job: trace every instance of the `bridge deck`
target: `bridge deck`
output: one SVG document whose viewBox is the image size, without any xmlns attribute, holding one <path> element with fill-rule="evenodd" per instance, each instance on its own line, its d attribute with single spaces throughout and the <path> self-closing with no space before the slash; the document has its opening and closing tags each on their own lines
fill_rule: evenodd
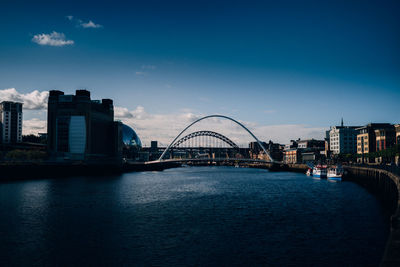
<svg viewBox="0 0 400 267">
<path fill-rule="evenodd" d="M 281 164 L 281 162 L 275 162 L 257 159 L 236 158 L 184 158 L 180 159 L 171 159 L 151 161 L 147 162 L 146 164 L 158 163 L 163 162 L 174 162 L 178 163 L 193 162 L 240 162 L 261 163 L 267 163 L 271 164 L 274 163 Z"/>
</svg>

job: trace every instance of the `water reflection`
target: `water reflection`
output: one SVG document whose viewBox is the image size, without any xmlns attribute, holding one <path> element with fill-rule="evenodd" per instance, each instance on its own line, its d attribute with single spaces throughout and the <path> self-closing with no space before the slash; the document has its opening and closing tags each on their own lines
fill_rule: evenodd
<svg viewBox="0 0 400 267">
<path fill-rule="evenodd" d="M 113 177 L 81 177 L 0 184 L 0 257 L 3 265 L 69 265 L 139 265 L 143 266 L 162 265 L 176 266 L 181 265 L 291 265 L 301 263 L 305 265 L 377 265 L 382 255 L 388 228 L 377 200 L 361 187 L 350 182 L 332 183 L 325 180 L 315 180 L 302 174 L 290 173 L 273 173 L 263 170 L 217 167 L 169 169 L 163 172 L 141 173 L 131 173 Z"/>
</svg>

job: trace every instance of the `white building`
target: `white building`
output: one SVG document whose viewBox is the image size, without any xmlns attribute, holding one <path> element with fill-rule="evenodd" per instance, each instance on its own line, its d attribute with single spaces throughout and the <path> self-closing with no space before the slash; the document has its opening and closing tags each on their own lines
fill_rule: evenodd
<svg viewBox="0 0 400 267">
<path fill-rule="evenodd" d="M 1 141 L 4 143 L 15 143 L 22 142 L 22 103 L 12 102 L 8 101 L 4 101 L 0 103 L 0 121 Z"/>
<path fill-rule="evenodd" d="M 355 129 L 360 126 L 343 126 L 343 123 L 342 126 L 331 126 L 329 133 L 329 141 L 330 149 L 333 154 L 357 154 L 357 137 L 358 131 Z"/>
</svg>

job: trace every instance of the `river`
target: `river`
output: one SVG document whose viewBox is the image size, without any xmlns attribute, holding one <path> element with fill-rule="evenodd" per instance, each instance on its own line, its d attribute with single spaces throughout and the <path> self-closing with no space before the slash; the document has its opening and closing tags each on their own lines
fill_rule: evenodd
<svg viewBox="0 0 400 267">
<path fill-rule="evenodd" d="M 10 265 L 71 266 L 75 265 L 104 266 L 116 265 L 153 266 L 203 266 L 260 265 L 375 266 L 379 264 L 389 232 L 387 217 L 379 201 L 365 189 L 352 182 L 332 182 L 310 178 L 302 174 L 286 172 L 270 172 L 266 170 L 225 167 L 188 167 L 167 170 L 160 172 L 138 172 L 109 177 L 81 177 L 4 182 L 0 184 L 0 261 L 3 266 Z"/>
</svg>

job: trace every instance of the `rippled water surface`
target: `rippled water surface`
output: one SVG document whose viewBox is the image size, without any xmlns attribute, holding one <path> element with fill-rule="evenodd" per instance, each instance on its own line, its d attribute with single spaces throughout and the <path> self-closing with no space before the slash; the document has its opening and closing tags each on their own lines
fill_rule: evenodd
<svg viewBox="0 0 400 267">
<path fill-rule="evenodd" d="M 322 265 L 373 266 L 379 264 L 388 234 L 388 227 L 381 207 L 376 198 L 359 186 L 350 182 L 332 182 L 312 179 L 302 174 L 251 169 L 223 167 L 195 167 L 166 170 L 162 172 L 131 173 L 113 177 L 83 177 L 0 183 L 0 265 L 88 265 L 92 266 L 115 265 L 163 266 L 192 265 L 228 266 L 233 265 Z"/>
</svg>

